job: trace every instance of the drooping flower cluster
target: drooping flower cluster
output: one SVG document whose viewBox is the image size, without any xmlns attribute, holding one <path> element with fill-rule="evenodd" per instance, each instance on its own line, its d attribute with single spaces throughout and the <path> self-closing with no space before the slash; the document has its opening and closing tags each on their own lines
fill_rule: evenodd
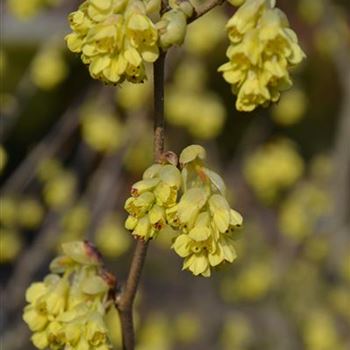
<svg viewBox="0 0 350 350">
<path fill-rule="evenodd" d="M 50 267 L 52 273 L 45 277 L 43 281 L 34 283 L 26 290 L 26 300 L 28 304 L 24 310 L 23 318 L 33 333 L 32 342 L 38 349 L 71 350 L 76 349 L 93 350 L 106 350 L 111 349 L 107 334 L 107 328 L 103 320 L 108 302 L 108 293 L 114 287 L 115 281 L 114 277 L 104 270 L 99 256 L 95 249 L 87 242 L 71 242 L 63 245 L 64 255 L 53 260 Z"/>
<path fill-rule="evenodd" d="M 132 232 L 133 236 L 147 240 L 152 238 L 167 225 L 166 214 L 169 211 L 176 205 L 178 192 L 181 186 L 181 175 L 176 166 L 169 164 L 164 165 L 158 164 L 154 164 L 145 171 L 143 175 L 143 179 L 132 186 L 131 193 L 131 197 L 126 200 L 125 208 L 129 215 L 125 223 L 125 227 Z"/>
<path fill-rule="evenodd" d="M 282 11 L 275 7 L 275 0 L 247 0 L 236 12 L 227 24 L 228 36 L 231 43 L 226 53 L 229 61 L 219 68 L 225 80 L 232 85 L 232 92 L 237 95 L 236 108 L 241 111 L 251 111 L 260 105 L 266 106 L 271 102 L 275 102 L 279 99 L 281 91 L 288 89 L 292 84 L 289 74 L 289 68 L 301 62 L 305 55 L 298 44 L 298 40 L 294 31 L 290 29 L 287 17 Z"/>
<path fill-rule="evenodd" d="M 84 63 L 89 65 L 90 74 L 95 78 L 114 84 L 126 79 L 133 82 L 141 82 L 146 78 L 144 62 L 153 62 L 158 58 L 159 50 L 157 45 L 158 33 L 152 21 L 146 14 L 146 7 L 143 1 L 136 0 L 85 0 L 77 11 L 71 13 L 69 17 L 72 32 L 66 36 L 68 47 L 72 52 L 81 53 L 81 57 Z"/>
<path fill-rule="evenodd" d="M 236 257 L 234 246 L 234 241 L 237 237 L 235 230 L 242 225 L 242 216 L 236 211 L 231 209 L 225 197 L 225 184 L 220 176 L 203 165 L 206 155 L 204 148 L 198 145 L 193 145 L 184 149 L 180 156 L 181 173 L 175 165 L 168 165 L 157 164 L 153 165 L 144 172 L 142 180 L 133 185 L 131 192 L 132 196 L 125 202 L 125 209 L 130 214 L 125 223 L 125 227 L 130 230 L 135 237 L 147 240 L 152 238 L 163 229 L 170 228 L 161 232 L 167 234 L 171 231 L 177 234 L 172 246 L 176 253 L 185 259 L 182 269 L 188 269 L 195 275 L 210 276 L 212 268 L 227 262 L 233 262 Z M 181 189 L 183 193 L 179 201 L 178 194 Z"/>
<path fill-rule="evenodd" d="M 182 174 L 184 182 L 184 192 L 176 208 L 177 225 L 180 230 L 180 234 L 175 240 L 172 247 L 179 256 L 185 258 L 183 269 L 188 269 L 195 275 L 201 275 L 209 278 L 211 272 L 211 268 L 220 265 L 225 262 L 233 262 L 236 257 L 234 245 L 235 233 L 236 228 L 241 226 L 243 220 L 241 215 L 236 211 L 231 209 L 225 197 L 225 186 L 221 177 L 217 174 L 204 166 L 204 161 L 206 156 L 204 148 L 195 144 L 184 149 L 180 156 L 180 163 L 182 167 Z"/>
</svg>

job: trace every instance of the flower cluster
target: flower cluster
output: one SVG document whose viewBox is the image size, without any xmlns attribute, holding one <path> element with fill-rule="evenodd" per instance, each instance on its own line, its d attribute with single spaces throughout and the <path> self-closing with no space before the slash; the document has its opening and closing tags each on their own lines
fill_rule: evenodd
<svg viewBox="0 0 350 350">
<path fill-rule="evenodd" d="M 251 111 L 260 105 L 266 106 L 271 101 L 276 102 L 280 96 L 280 92 L 289 88 L 292 84 L 289 74 L 289 68 L 301 62 L 305 55 L 299 45 L 295 32 L 289 28 L 289 24 L 285 14 L 275 6 L 275 1 L 269 0 L 247 0 L 236 12 L 228 22 L 227 27 L 230 45 L 227 51 L 228 62 L 219 68 L 225 80 L 232 85 L 232 92 L 237 95 L 236 108 L 241 111 Z"/>
<path fill-rule="evenodd" d="M 67 349 L 106 350 L 111 349 L 109 340 L 107 336 L 107 328 L 103 318 L 107 309 L 109 291 L 114 287 L 115 281 L 114 277 L 104 270 L 98 253 L 88 242 L 71 242 L 63 245 L 63 251 L 65 255 L 58 257 L 52 261 L 50 268 L 52 273 L 45 277 L 43 281 L 34 283 L 26 290 L 26 300 L 28 304 L 24 310 L 23 318 L 33 333 L 32 342 L 39 349 Z"/>
<path fill-rule="evenodd" d="M 234 240 L 239 237 L 234 232 L 242 223 L 243 219 L 237 211 L 231 209 L 225 197 L 225 184 L 220 176 L 203 165 L 206 155 L 204 148 L 198 145 L 193 145 L 184 149 L 180 156 L 181 173 L 175 165 L 154 164 L 144 172 L 142 180 L 133 185 L 131 192 L 132 196 L 125 202 L 125 208 L 129 214 L 124 226 L 131 231 L 135 237 L 147 240 L 152 238 L 163 229 L 165 234 L 172 232 L 177 234 L 172 246 L 176 253 L 185 259 L 182 269 L 189 269 L 194 275 L 211 276 L 211 267 L 215 267 L 225 262 L 233 262 L 236 257 L 234 246 Z M 181 189 L 183 193 L 178 201 L 178 194 Z"/>
<path fill-rule="evenodd" d="M 158 33 L 153 22 L 146 14 L 147 10 L 144 2 L 137 0 L 85 0 L 77 11 L 71 13 L 69 17 L 72 32 L 66 36 L 67 44 L 72 52 L 81 53 L 82 62 L 89 65 L 90 74 L 93 78 L 100 79 L 107 83 L 118 83 L 126 79 L 133 82 L 141 82 L 146 78 L 144 62 L 153 62 L 158 58 L 159 50 L 157 45 Z"/>
<path fill-rule="evenodd" d="M 180 163 L 182 167 L 182 174 L 184 182 L 184 192 L 176 208 L 176 222 L 179 229 L 180 233 L 175 240 L 172 247 L 179 256 L 185 258 L 183 269 L 188 269 L 195 275 L 201 275 L 209 278 L 211 271 L 211 267 L 215 267 L 225 262 L 233 262 L 236 257 L 234 245 L 235 233 L 236 228 L 241 226 L 243 220 L 240 214 L 236 211 L 231 209 L 225 197 L 225 186 L 223 181 L 219 175 L 204 166 L 204 161 L 206 157 L 205 150 L 201 146 L 193 145 L 184 149 L 180 156 Z"/>
<path fill-rule="evenodd" d="M 126 200 L 125 208 L 129 215 L 125 223 L 125 227 L 132 232 L 134 236 L 147 240 L 152 238 L 167 225 L 167 213 L 171 212 L 172 208 L 176 205 L 178 192 L 181 186 L 181 175 L 176 166 L 169 164 L 164 165 L 160 164 L 154 164 L 145 171 L 143 175 L 143 179 L 132 186 L 131 193 L 131 197 Z"/>
</svg>

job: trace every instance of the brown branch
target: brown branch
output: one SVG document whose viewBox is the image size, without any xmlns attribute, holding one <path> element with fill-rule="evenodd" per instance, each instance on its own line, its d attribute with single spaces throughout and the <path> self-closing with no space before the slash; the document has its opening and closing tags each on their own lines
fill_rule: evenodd
<svg viewBox="0 0 350 350">
<path fill-rule="evenodd" d="M 225 0 L 211 0 L 204 3 L 205 4 L 196 9 L 194 6 L 194 10 L 192 16 L 188 18 L 187 23 L 189 24 L 204 15 L 215 7 L 223 4 Z"/>
<path fill-rule="evenodd" d="M 135 346 L 135 339 L 133 317 L 133 306 L 140 278 L 145 261 L 148 246 L 148 242 L 140 239 L 137 240 L 135 249 L 130 268 L 129 273 L 125 287 L 121 294 L 117 297 L 116 304 L 120 315 L 123 344 L 123 350 L 134 350 Z M 165 53 L 162 52 L 154 65 L 154 157 L 156 162 L 160 162 L 164 149 L 164 77 Z"/>
<path fill-rule="evenodd" d="M 3 185 L 1 189 L 1 194 L 22 192 L 26 187 L 36 176 L 38 165 L 44 160 L 53 157 L 79 126 L 78 109 L 81 102 L 89 92 L 85 90 L 77 99 L 73 106 L 69 107 L 59 120 L 40 143 L 36 145 L 32 151 L 11 175 Z"/>
<path fill-rule="evenodd" d="M 114 208 L 118 199 L 118 195 L 117 194 L 122 186 L 121 178 L 121 174 L 123 166 L 123 160 L 129 150 L 141 136 L 142 132 L 144 132 L 144 124 L 140 123 L 140 119 L 146 117 L 143 112 L 139 112 L 127 116 L 127 123 L 125 133 L 127 136 L 121 148 L 118 152 L 111 155 L 106 155 L 102 161 L 97 171 L 90 181 L 87 191 L 87 196 L 86 201 L 90 204 L 91 214 L 90 224 L 86 233 L 86 239 L 94 242 L 94 236 L 98 227 L 105 216 L 108 213 Z"/>
</svg>

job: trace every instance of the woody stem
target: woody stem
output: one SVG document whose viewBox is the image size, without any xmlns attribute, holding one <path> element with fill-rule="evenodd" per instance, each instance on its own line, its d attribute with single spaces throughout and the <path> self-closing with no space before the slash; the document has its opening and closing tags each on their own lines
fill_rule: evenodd
<svg viewBox="0 0 350 350">
<path fill-rule="evenodd" d="M 147 253 L 148 241 L 137 239 L 135 248 L 130 267 L 129 272 L 124 291 L 122 293 L 117 299 L 116 304 L 119 312 L 121 324 L 123 346 L 123 350 L 135 350 L 135 337 L 133 317 L 133 306 L 142 271 Z M 154 64 L 154 158 L 155 162 L 160 162 L 164 149 L 164 80 L 165 52 L 161 52 L 159 57 Z"/>
</svg>

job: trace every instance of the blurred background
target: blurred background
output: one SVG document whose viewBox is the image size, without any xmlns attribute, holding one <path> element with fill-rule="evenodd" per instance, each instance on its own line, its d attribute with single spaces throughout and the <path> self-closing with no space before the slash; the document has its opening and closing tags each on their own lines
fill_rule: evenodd
<svg viewBox="0 0 350 350">
<path fill-rule="evenodd" d="M 208 149 L 210 167 L 222 174 L 230 191 L 229 195 L 232 206 L 243 214 L 245 221 L 242 238 L 237 244 L 238 258 L 236 262 L 215 272 L 210 279 L 192 277 L 190 273 L 181 271 L 182 260 L 170 249 L 171 237 L 160 237 L 151 243 L 137 302 L 138 350 L 350 350 L 350 11 L 349 0 L 279 0 L 277 5 L 286 12 L 307 56 L 305 62 L 293 72 L 294 87 L 283 94 L 278 104 L 246 114 L 235 111 L 235 98 L 216 68 L 226 61 L 225 51 L 228 44 L 224 26 L 234 9 L 226 5 L 216 9 L 189 26 L 186 41 L 182 48 L 171 49 L 167 58 L 166 93 L 167 148 L 178 153 L 188 144 L 199 143 Z M 94 242 L 103 254 L 109 269 L 115 272 L 119 281 L 125 280 L 134 242 L 122 225 L 126 216 L 123 207 L 131 186 L 152 162 L 152 80 L 136 86 L 127 82 L 117 87 L 108 87 L 91 79 L 80 58 L 68 52 L 63 37 L 69 31 L 67 16 L 81 1 L 55 0 L 1 0 L 0 100 L 1 124 L 0 168 L 1 172 L 1 204 L 0 219 L 1 331 L 4 350 L 31 349 L 29 331 L 21 319 L 25 290 L 32 281 L 41 279 L 48 271 L 48 263 L 57 253 L 62 241 L 89 239 Z M 120 349 L 119 319 L 114 309 L 107 316 L 115 349 Z"/>
</svg>

